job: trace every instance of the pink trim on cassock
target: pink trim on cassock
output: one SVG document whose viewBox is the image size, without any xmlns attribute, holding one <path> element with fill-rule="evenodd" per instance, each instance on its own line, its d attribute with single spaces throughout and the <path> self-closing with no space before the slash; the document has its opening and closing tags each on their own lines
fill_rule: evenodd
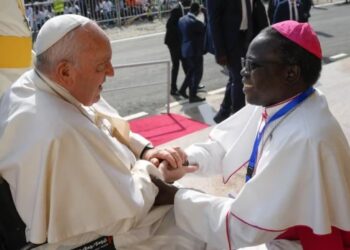
<svg viewBox="0 0 350 250">
<path fill-rule="evenodd" d="M 226 215 L 226 237 L 228 242 L 229 250 L 231 250 L 231 243 L 230 239 L 229 224 L 229 219 L 230 211 L 228 211 Z"/>
<path fill-rule="evenodd" d="M 247 222 L 236 215 L 234 213 L 230 212 L 230 214 L 238 220 L 244 223 L 245 224 L 246 224 L 257 229 L 271 232 L 282 232 L 287 230 L 289 228 L 285 229 L 281 229 L 279 230 L 269 229 L 263 228 L 256 225 L 254 225 L 250 223 Z"/>
<path fill-rule="evenodd" d="M 228 177 L 225 181 L 225 177 L 223 175 L 222 180 L 225 185 L 235 173 L 236 173 L 243 167 L 248 163 L 248 159 L 246 162 L 242 164 L 239 168 L 232 173 L 231 173 L 229 177 L 228 175 Z"/>
</svg>

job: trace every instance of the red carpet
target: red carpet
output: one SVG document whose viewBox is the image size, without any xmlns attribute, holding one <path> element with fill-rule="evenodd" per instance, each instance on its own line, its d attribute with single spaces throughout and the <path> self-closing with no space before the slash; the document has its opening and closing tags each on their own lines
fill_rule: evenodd
<svg viewBox="0 0 350 250">
<path fill-rule="evenodd" d="M 159 145 L 199 130 L 208 127 L 208 125 L 204 123 L 199 122 L 180 115 L 174 114 L 161 114 L 133 120 L 129 122 L 132 131 L 136 133 L 140 134 L 146 138 L 151 141 L 154 146 Z"/>
</svg>

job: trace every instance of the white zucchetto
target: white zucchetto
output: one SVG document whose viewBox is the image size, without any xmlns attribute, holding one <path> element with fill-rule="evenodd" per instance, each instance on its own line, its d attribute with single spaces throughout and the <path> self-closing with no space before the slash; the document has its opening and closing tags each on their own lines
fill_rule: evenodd
<svg viewBox="0 0 350 250">
<path fill-rule="evenodd" d="M 83 16 L 71 14 L 62 15 L 56 16 L 48 20 L 42 27 L 39 32 L 35 42 L 34 49 L 37 56 L 44 52 L 65 36 L 69 32 L 74 29 L 91 21 L 90 19 Z"/>
</svg>

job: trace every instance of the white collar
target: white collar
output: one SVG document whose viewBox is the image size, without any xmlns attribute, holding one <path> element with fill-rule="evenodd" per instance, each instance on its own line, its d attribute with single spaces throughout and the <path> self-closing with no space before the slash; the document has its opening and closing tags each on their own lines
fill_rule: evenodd
<svg viewBox="0 0 350 250">
<path fill-rule="evenodd" d="M 266 114 L 268 116 L 265 118 L 268 118 L 272 116 L 273 115 L 286 104 L 289 102 L 298 95 L 301 93 L 298 93 L 298 94 L 287 99 L 275 104 L 271 105 L 272 106 L 263 107 L 262 112 Z"/>
</svg>

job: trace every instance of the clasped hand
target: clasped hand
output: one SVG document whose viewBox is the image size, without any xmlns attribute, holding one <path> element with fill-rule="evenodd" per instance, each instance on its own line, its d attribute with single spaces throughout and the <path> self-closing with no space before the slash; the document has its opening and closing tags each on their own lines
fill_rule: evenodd
<svg viewBox="0 0 350 250">
<path fill-rule="evenodd" d="M 154 164 L 160 171 L 165 181 L 169 183 L 173 182 L 181 178 L 186 174 L 196 171 L 198 167 L 194 165 L 189 166 L 185 163 L 187 163 L 187 155 L 182 149 L 178 147 L 162 149 L 155 149 L 157 148 L 147 150 L 143 155 L 143 159 L 148 160 Z"/>
</svg>

